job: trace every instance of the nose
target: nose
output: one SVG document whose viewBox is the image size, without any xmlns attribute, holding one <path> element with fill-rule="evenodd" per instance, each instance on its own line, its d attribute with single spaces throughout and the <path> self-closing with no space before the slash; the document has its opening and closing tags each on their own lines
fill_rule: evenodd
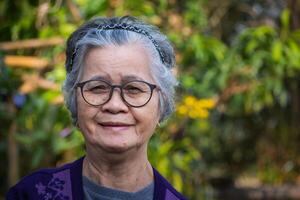
<svg viewBox="0 0 300 200">
<path fill-rule="evenodd" d="M 103 113 L 104 111 L 112 113 L 126 112 L 128 111 L 128 107 L 123 100 L 121 96 L 121 89 L 117 87 L 114 87 L 112 91 L 112 95 L 108 102 L 107 102 L 101 106 L 102 108 Z"/>
</svg>

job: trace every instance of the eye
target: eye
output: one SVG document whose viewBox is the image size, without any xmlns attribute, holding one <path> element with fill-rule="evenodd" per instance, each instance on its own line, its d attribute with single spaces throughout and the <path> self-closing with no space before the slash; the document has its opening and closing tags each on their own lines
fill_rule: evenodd
<svg viewBox="0 0 300 200">
<path fill-rule="evenodd" d="M 138 81 L 132 81 L 134 82 L 127 83 L 123 88 L 124 92 L 128 94 L 137 94 L 148 93 L 150 92 L 150 88 L 149 87 L 146 83 Z"/>
<path fill-rule="evenodd" d="M 103 82 L 93 81 L 89 82 L 84 86 L 84 91 L 87 92 L 96 93 L 94 94 L 106 93 L 110 91 L 110 89 L 109 85 Z"/>
<path fill-rule="evenodd" d="M 128 84 L 123 88 L 126 93 L 131 94 L 139 94 L 145 92 L 144 89 L 140 84 L 136 83 L 132 83 Z"/>
<path fill-rule="evenodd" d="M 134 94 L 145 92 L 142 90 L 143 89 L 132 85 L 129 85 L 124 88 L 124 89 L 127 93 Z"/>
<path fill-rule="evenodd" d="M 109 91 L 109 89 L 103 85 L 101 85 L 88 89 L 94 93 L 99 93 Z"/>
</svg>

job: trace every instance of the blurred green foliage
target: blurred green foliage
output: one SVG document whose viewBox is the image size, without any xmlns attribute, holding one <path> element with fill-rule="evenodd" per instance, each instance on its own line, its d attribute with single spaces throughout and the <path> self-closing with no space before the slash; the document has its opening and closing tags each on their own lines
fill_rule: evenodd
<svg viewBox="0 0 300 200">
<path fill-rule="evenodd" d="M 0 41 L 11 41 L 34 38 L 48 38 L 56 36 L 67 38 L 81 23 L 94 16 L 134 15 L 158 26 L 172 41 L 177 53 L 177 73 L 181 84 L 178 90 L 178 103 L 181 107 L 172 118 L 162 125 L 152 139 L 149 146 L 149 157 L 153 165 L 173 183 L 175 187 L 192 199 L 209 199 L 205 194 L 209 191 L 211 180 L 219 177 L 233 179 L 244 173 L 254 173 L 262 182 L 271 183 L 295 182 L 300 171 L 299 133 L 300 101 L 299 86 L 300 62 L 300 29 L 291 29 L 291 14 L 288 9 L 280 10 L 280 17 L 273 22 L 278 25 L 262 24 L 231 33 L 225 31 L 216 36 L 212 24 L 214 6 L 213 1 L 199 0 L 180 1 L 172 0 L 139 1 L 105 0 L 44 1 L 28 0 L 15 1 L 5 0 L 0 2 L 1 18 Z M 61 45 L 49 48 L 20 50 L 1 52 L 0 95 L 0 117 L 1 127 L 0 154 L 6 164 L 9 159 L 6 155 L 7 148 L 7 136 L 12 125 L 16 125 L 16 139 L 19 145 L 20 159 L 20 176 L 26 175 L 32 170 L 72 160 L 84 154 L 83 138 L 78 130 L 72 126 L 67 110 L 59 103 L 54 103 L 62 94 L 57 90 L 38 89 L 28 94 L 19 94 L 23 74 L 36 74 L 61 86 L 65 77 L 63 56 L 65 48 Z M 46 58 L 54 63 L 53 67 L 41 70 L 10 68 L 4 65 L 3 58 L 7 54 L 32 55 Z M 191 109 L 201 107 L 202 98 L 214 103 L 205 115 L 191 115 L 181 109 Z M 228 8 L 227 12 L 231 12 L 237 2 L 227 0 Z M 0 167 L 1 177 L 7 177 L 7 168 Z M 7 186 L 4 178 L 0 190 L 4 192 Z M 236 10 L 235 22 L 240 24 L 239 14 Z M 194 99 L 191 104 L 185 102 L 186 98 Z M 81 18 L 77 19 L 73 5 Z M 242 5 L 249 1 L 240 1 Z M 221 25 L 233 22 L 225 21 Z M 225 38 L 234 38 L 229 42 Z"/>
</svg>

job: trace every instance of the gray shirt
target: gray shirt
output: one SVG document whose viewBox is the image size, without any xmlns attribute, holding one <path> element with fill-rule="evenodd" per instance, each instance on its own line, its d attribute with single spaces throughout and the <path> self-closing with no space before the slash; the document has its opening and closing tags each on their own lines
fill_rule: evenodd
<svg viewBox="0 0 300 200">
<path fill-rule="evenodd" d="M 83 176 L 83 181 L 84 199 L 87 200 L 142 200 L 140 199 L 147 200 L 153 200 L 154 188 L 154 182 L 153 182 L 144 188 L 139 191 L 133 193 L 129 192 L 126 192 L 109 188 L 104 187 L 97 184 L 88 179 L 87 177 Z"/>
</svg>

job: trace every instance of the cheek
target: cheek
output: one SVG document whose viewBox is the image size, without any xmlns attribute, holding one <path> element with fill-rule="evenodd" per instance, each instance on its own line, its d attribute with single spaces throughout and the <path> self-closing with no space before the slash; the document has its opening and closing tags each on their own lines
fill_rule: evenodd
<svg viewBox="0 0 300 200">
<path fill-rule="evenodd" d="M 96 114 L 97 113 L 97 109 L 89 105 L 83 100 L 81 96 L 77 96 L 77 114 L 78 124 L 81 130 L 82 129 L 86 129 L 88 125 L 92 120 L 93 118 Z"/>
<path fill-rule="evenodd" d="M 139 124 L 137 132 L 142 135 L 148 135 L 150 138 L 152 134 L 153 134 L 157 124 L 158 124 L 159 120 L 159 110 L 158 101 L 151 101 L 153 102 L 149 102 L 149 106 L 148 104 L 141 110 L 137 109 L 134 115 L 136 116 L 136 120 L 140 123 Z"/>
</svg>

